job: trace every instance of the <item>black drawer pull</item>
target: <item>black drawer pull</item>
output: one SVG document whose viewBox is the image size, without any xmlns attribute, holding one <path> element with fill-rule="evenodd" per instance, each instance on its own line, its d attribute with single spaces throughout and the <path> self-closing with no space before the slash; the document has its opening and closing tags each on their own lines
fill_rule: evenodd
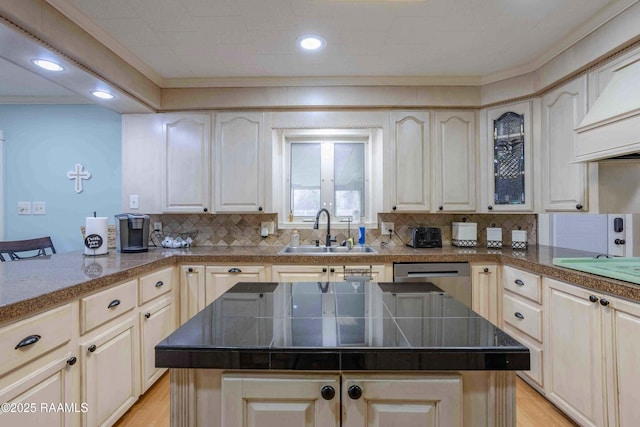
<svg viewBox="0 0 640 427">
<path fill-rule="evenodd" d="M 235 273 L 233 274 L 242 273 L 241 269 L 237 268 L 232 268 L 227 271 L 230 273 Z"/>
<path fill-rule="evenodd" d="M 524 316 L 523 314 L 519 312 L 515 312 L 514 314 L 516 318 L 521 319 L 519 320 L 524 320 Z"/>
<path fill-rule="evenodd" d="M 515 284 L 520 286 L 524 286 L 525 284 L 522 280 L 518 279 L 516 279 L 515 282 Z"/>
<path fill-rule="evenodd" d="M 115 299 L 109 303 L 107 308 L 111 309 L 116 307 L 120 305 L 121 301 L 119 299 Z"/>
<path fill-rule="evenodd" d="M 164 285 L 163 281 L 158 281 L 157 283 L 156 281 L 155 287 L 158 288 L 162 287 Z"/>
<path fill-rule="evenodd" d="M 93 344 L 88 347 L 88 351 L 91 353 L 95 352 L 95 351 L 97 348 L 95 344 Z"/>
<path fill-rule="evenodd" d="M 14 349 L 16 349 L 32 345 L 36 343 L 41 339 L 41 335 L 30 335 L 21 340 L 15 347 Z"/>
<path fill-rule="evenodd" d="M 78 359 L 74 356 L 73 356 L 66 360 L 67 365 L 72 366 L 76 364 L 77 360 Z"/>
</svg>

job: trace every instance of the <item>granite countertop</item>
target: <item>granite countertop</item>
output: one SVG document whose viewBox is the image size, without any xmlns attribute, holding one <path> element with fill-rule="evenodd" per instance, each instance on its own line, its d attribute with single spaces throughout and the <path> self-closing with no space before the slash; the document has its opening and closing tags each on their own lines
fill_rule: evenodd
<svg viewBox="0 0 640 427">
<path fill-rule="evenodd" d="M 113 251 L 107 255 L 96 257 L 85 257 L 81 251 L 59 254 L 27 260 L 0 263 L 0 322 L 16 319 L 96 291 L 100 289 L 153 271 L 163 267 L 184 263 L 196 264 L 201 263 L 310 264 L 337 264 L 346 263 L 369 264 L 390 264 L 394 262 L 453 262 L 458 261 L 481 262 L 498 262 L 610 294 L 640 302 L 640 286 L 630 283 L 563 268 L 553 265 L 553 257 L 582 257 L 596 255 L 591 253 L 545 246 L 533 246 L 524 252 L 507 248 L 500 249 L 447 247 L 435 249 L 416 249 L 403 246 L 376 248 L 377 253 L 352 255 L 335 254 L 329 255 L 280 255 L 281 246 L 230 247 L 203 247 L 184 249 L 151 248 L 149 252 L 124 254 Z"/>
<path fill-rule="evenodd" d="M 155 347 L 156 367 L 220 369 L 298 370 L 439 370 L 528 370 L 530 366 L 529 350 L 490 322 L 435 286 L 423 283 L 299 282 L 295 283 L 239 283 L 216 300 Z"/>
</svg>

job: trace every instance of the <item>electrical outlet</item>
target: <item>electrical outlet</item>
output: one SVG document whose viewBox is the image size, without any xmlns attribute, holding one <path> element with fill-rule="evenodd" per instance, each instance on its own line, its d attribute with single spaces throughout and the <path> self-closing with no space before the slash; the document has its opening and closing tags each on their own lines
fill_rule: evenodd
<svg viewBox="0 0 640 427">
<path fill-rule="evenodd" d="M 30 202 L 20 202 L 19 200 L 18 205 L 18 214 L 21 215 L 31 215 L 32 211 L 32 203 Z"/>
<path fill-rule="evenodd" d="M 139 195 L 130 195 L 130 204 L 129 208 L 132 209 L 138 209 L 139 207 Z"/>
<path fill-rule="evenodd" d="M 381 234 L 384 235 L 385 235 L 389 234 L 390 230 L 394 230 L 394 223 L 390 222 L 381 222 Z"/>
<path fill-rule="evenodd" d="M 33 202 L 32 205 L 32 211 L 34 215 L 46 215 L 46 203 L 44 202 Z"/>
<path fill-rule="evenodd" d="M 275 233 L 275 223 L 272 221 L 268 221 L 270 222 L 261 222 L 261 229 L 266 228 L 267 228 L 269 234 L 271 235 Z"/>
<path fill-rule="evenodd" d="M 162 222 L 154 222 L 153 225 L 153 230 L 156 231 L 162 232 Z"/>
</svg>

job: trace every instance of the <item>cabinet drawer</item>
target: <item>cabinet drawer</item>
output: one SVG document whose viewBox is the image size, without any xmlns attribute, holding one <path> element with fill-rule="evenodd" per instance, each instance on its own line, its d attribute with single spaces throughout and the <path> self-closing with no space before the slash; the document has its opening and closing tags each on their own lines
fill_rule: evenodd
<svg viewBox="0 0 640 427">
<path fill-rule="evenodd" d="M 0 342 L 2 346 L 0 352 L 0 375 L 10 371 L 66 343 L 71 339 L 72 324 L 71 304 L 63 306 L 15 323 L 0 329 Z"/>
<path fill-rule="evenodd" d="M 534 343 L 518 330 L 505 324 L 504 331 L 520 342 L 528 348 L 530 352 L 530 371 L 522 371 L 525 375 L 531 379 L 542 388 L 543 386 L 543 378 L 542 374 L 543 370 L 542 364 L 543 362 L 543 351 L 541 347 Z"/>
<path fill-rule="evenodd" d="M 98 293 L 80 299 L 80 333 L 83 334 L 127 312 L 135 307 L 137 298 L 136 291 L 137 280 L 130 281 Z"/>
<path fill-rule="evenodd" d="M 530 299 L 538 303 L 542 303 L 541 292 L 541 280 L 540 276 L 513 268 L 504 265 L 503 270 L 503 288 L 522 296 Z"/>
<path fill-rule="evenodd" d="M 541 342 L 542 340 L 542 309 L 538 306 L 529 304 L 517 298 L 505 294 L 503 298 L 503 318 L 504 322 L 509 324 L 528 335 Z"/>
<path fill-rule="evenodd" d="M 139 304 L 141 305 L 157 297 L 167 293 L 173 289 L 173 278 L 174 268 L 170 267 L 139 278 Z"/>
</svg>

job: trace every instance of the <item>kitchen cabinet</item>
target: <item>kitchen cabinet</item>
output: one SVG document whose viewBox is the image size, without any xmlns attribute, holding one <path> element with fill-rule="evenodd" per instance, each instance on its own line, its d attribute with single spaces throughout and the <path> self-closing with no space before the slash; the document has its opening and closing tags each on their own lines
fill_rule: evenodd
<svg viewBox="0 0 640 427">
<path fill-rule="evenodd" d="M 82 426 L 96 426 L 111 425 L 125 413 L 135 402 L 140 394 L 139 389 L 140 380 L 139 371 L 139 342 L 137 317 L 134 313 L 119 319 L 109 330 L 82 338 L 80 346 L 80 362 L 82 370 L 81 382 L 82 402 L 86 402 L 89 410 L 82 414 Z"/>
<path fill-rule="evenodd" d="M 165 213 L 201 213 L 210 211 L 210 159 L 211 131 L 211 114 L 187 113 L 163 114 L 163 137 L 164 141 L 163 154 L 162 206 Z"/>
<path fill-rule="evenodd" d="M 31 425 L 62 426 L 70 425 L 78 418 L 75 412 L 47 411 L 50 406 L 56 408 L 61 404 L 75 404 L 78 411 L 82 409 L 79 402 L 74 399 L 79 377 L 77 359 L 77 354 L 70 343 L 72 336 L 71 324 L 73 311 L 70 303 L 32 317 L 16 322 L 0 328 L 0 341 L 3 345 L 0 351 L 0 402 L 9 404 L 8 410 L 0 412 L 0 420 L 3 425 L 24 425 L 27 419 Z M 47 405 L 43 410 L 42 404 Z"/>
<path fill-rule="evenodd" d="M 180 297 L 180 324 L 183 324 L 205 307 L 205 265 L 181 265 L 179 269 Z"/>
<path fill-rule="evenodd" d="M 205 271 L 205 306 L 212 302 L 232 287 L 238 282 L 263 282 L 267 280 L 267 269 L 261 265 L 226 265 L 224 266 L 206 266 Z"/>
<path fill-rule="evenodd" d="M 522 378 L 539 391 L 543 392 L 543 327 L 544 323 L 542 291 L 542 281 L 541 276 L 509 266 L 502 266 L 503 309 L 502 329 L 529 348 L 530 352 L 530 370 L 517 372 Z"/>
<path fill-rule="evenodd" d="M 495 325 L 499 325 L 501 294 L 498 280 L 498 271 L 499 269 L 497 264 L 471 264 L 472 296 L 472 309 Z"/>
<path fill-rule="evenodd" d="M 141 352 L 140 359 L 141 364 L 140 369 L 142 382 L 141 383 L 141 393 L 146 392 L 167 369 L 155 368 L 155 346 L 176 329 L 175 312 L 175 305 L 172 297 L 149 303 L 142 307 L 139 314 L 140 324 L 140 348 Z"/>
<path fill-rule="evenodd" d="M 370 274 L 372 282 L 391 281 L 387 274 L 388 271 L 385 265 L 290 265 L 273 265 L 271 271 L 271 280 L 275 282 L 321 282 L 344 281 L 346 272 L 347 277 L 351 274 L 355 275 Z"/>
<path fill-rule="evenodd" d="M 393 176 L 390 200 L 392 211 L 429 211 L 431 206 L 431 167 L 432 159 L 430 139 L 429 112 L 409 112 L 395 111 L 390 114 L 391 122 L 390 143 L 393 155 Z"/>
<path fill-rule="evenodd" d="M 531 118 L 531 102 L 527 101 L 487 110 L 487 151 L 488 161 L 487 165 L 488 179 L 486 184 L 487 198 L 487 210 L 496 212 L 531 211 L 533 207 L 532 178 L 531 172 L 533 159 L 531 144 L 532 133 Z"/>
<path fill-rule="evenodd" d="M 214 148 L 214 160 L 215 187 L 214 196 L 216 212 L 260 212 L 264 210 L 264 166 L 267 162 L 263 157 L 265 152 L 263 144 L 264 120 L 263 113 L 257 112 L 224 112 L 216 114 Z"/>
<path fill-rule="evenodd" d="M 476 207 L 476 148 L 475 113 L 471 111 L 436 111 L 434 120 L 435 144 L 435 162 L 433 163 L 435 171 L 435 194 L 437 211 L 474 211 Z"/>
<path fill-rule="evenodd" d="M 542 99 L 542 184 L 543 208 L 547 211 L 589 211 L 587 163 L 574 163 L 577 140 L 577 134 L 573 131 L 580 123 L 585 115 L 587 107 L 587 84 L 586 76 L 582 76 L 563 85 L 545 94 Z"/>
<path fill-rule="evenodd" d="M 232 427 L 259 426 L 264 427 L 288 425 L 295 426 L 336 426 L 355 427 L 393 425 L 462 426 L 462 379 L 460 375 L 438 375 L 423 377 L 415 375 L 345 374 L 302 375 L 290 374 L 248 374 L 222 373 L 222 384 L 221 425 Z"/>
<path fill-rule="evenodd" d="M 604 365 L 603 354 L 604 334 L 609 335 L 611 331 L 603 332 L 602 326 L 603 308 L 600 303 L 602 297 L 589 290 L 544 277 L 543 281 L 545 296 L 545 307 L 546 311 L 545 326 L 544 382 L 545 396 L 568 415 L 583 426 L 606 426 Z"/>
</svg>

